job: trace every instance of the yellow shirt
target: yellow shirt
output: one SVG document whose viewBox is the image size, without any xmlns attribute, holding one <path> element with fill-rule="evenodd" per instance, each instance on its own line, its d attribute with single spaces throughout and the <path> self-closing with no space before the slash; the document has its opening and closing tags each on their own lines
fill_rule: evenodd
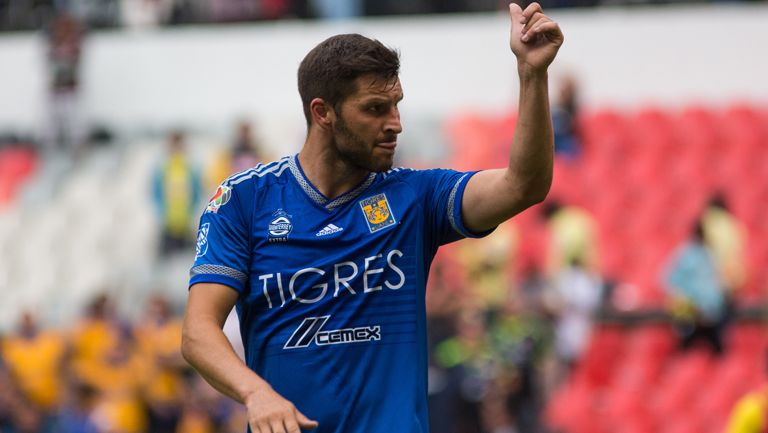
<svg viewBox="0 0 768 433">
<path fill-rule="evenodd" d="M 140 397 L 140 390 L 142 383 L 146 376 L 146 367 L 137 355 L 130 355 L 122 362 L 107 362 L 105 358 L 96 362 L 88 362 L 73 366 L 78 376 L 87 383 L 100 391 L 100 397 L 94 411 L 97 424 L 104 431 L 119 433 L 140 433 L 145 431 L 147 422 L 143 404 Z"/>
<path fill-rule="evenodd" d="M 501 225 L 491 234 L 484 238 L 464 240 L 458 247 L 458 257 L 467 273 L 467 287 L 473 298 L 479 301 L 486 307 L 497 307 L 503 305 L 507 300 L 512 278 L 509 266 L 516 254 L 518 242 L 518 233 L 513 223 L 508 222 Z"/>
<path fill-rule="evenodd" d="M 703 225 L 706 241 L 714 255 L 719 270 L 724 281 L 729 289 L 738 289 L 744 284 L 746 277 L 745 264 L 745 248 L 746 228 L 728 212 L 718 208 L 708 208 L 703 215 Z"/>
<path fill-rule="evenodd" d="M 549 224 L 550 232 L 550 239 L 548 269 L 552 274 L 556 274 L 573 260 L 578 259 L 587 269 L 596 270 L 598 264 L 597 249 L 597 234 L 594 220 L 587 211 L 573 206 L 566 206 L 557 211 L 552 217 Z"/>
<path fill-rule="evenodd" d="M 58 404 L 62 388 L 60 373 L 62 363 L 66 348 L 64 340 L 61 336 L 52 332 L 44 332 L 31 339 L 12 336 L 5 339 L 2 344 L 2 355 L 6 362 L 12 375 L 27 398 L 44 409 L 52 409 Z"/>
<path fill-rule="evenodd" d="M 180 352 L 182 329 L 182 322 L 178 319 L 173 319 L 161 325 L 154 324 L 148 324 L 138 328 L 136 333 L 142 357 L 147 365 L 147 379 L 144 383 L 144 395 L 151 402 L 174 402 L 180 397 L 183 385 L 180 371 L 171 366 L 163 365 L 162 362 L 181 358 Z"/>
<path fill-rule="evenodd" d="M 117 331 L 112 324 L 102 320 L 96 320 L 86 319 L 78 325 L 72 335 L 71 340 L 73 355 L 73 362 L 77 363 L 98 361 L 104 358 L 107 354 L 117 343 L 118 338 Z"/>
</svg>

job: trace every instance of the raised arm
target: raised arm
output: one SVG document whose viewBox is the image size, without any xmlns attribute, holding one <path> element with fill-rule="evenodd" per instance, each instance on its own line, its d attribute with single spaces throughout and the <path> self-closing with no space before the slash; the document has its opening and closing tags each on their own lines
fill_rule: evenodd
<svg viewBox="0 0 768 433">
<path fill-rule="evenodd" d="M 465 225 L 472 231 L 480 232 L 494 227 L 534 204 L 544 201 L 551 185 L 553 166 L 553 134 L 549 104 L 547 70 L 563 42 L 564 38 L 558 24 L 545 16 L 539 3 L 532 3 L 524 11 L 514 2 L 509 8 L 511 21 L 510 46 L 517 59 L 520 86 L 518 118 L 507 168 L 482 171 L 473 176 L 468 183 L 462 204 L 462 214 Z"/>
<path fill-rule="evenodd" d="M 191 287 L 184 320 L 182 340 L 182 355 L 215 389 L 247 406 L 250 429 L 255 432 L 298 433 L 300 428 L 307 429 L 317 428 L 317 423 L 308 419 L 290 402 L 281 396 L 265 381 L 249 368 L 245 364 L 237 355 L 222 330 L 225 320 L 236 302 L 238 294 L 232 289 L 224 285 L 211 283 L 199 283 Z"/>
</svg>

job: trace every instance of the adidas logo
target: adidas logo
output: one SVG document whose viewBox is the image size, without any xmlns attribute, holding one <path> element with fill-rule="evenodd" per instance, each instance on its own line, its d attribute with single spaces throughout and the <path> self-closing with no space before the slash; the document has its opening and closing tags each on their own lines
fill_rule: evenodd
<svg viewBox="0 0 768 433">
<path fill-rule="evenodd" d="M 317 237 L 326 236 L 335 233 L 340 232 L 344 229 L 333 224 L 329 224 L 326 226 L 318 232 L 316 234 Z"/>
</svg>

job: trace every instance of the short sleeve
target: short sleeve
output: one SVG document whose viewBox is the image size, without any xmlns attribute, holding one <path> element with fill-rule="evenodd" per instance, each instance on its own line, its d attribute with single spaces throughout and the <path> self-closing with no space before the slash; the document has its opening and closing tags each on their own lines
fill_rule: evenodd
<svg viewBox="0 0 768 433">
<path fill-rule="evenodd" d="M 216 283 L 229 286 L 241 294 L 247 285 L 250 257 L 249 238 L 250 212 L 248 202 L 242 197 L 243 191 L 229 186 L 225 183 L 219 187 L 207 205 L 201 217 L 197 237 L 195 260 L 190 272 L 189 286 L 199 283 Z"/>
<path fill-rule="evenodd" d="M 491 233 L 493 229 L 478 233 L 473 232 L 464 225 L 462 214 L 462 203 L 465 190 L 469 180 L 476 172 L 461 172 L 445 169 L 422 170 L 419 181 L 428 218 L 427 225 L 435 241 L 440 245 L 452 242 L 467 237 L 472 238 L 483 237 Z"/>
</svg>

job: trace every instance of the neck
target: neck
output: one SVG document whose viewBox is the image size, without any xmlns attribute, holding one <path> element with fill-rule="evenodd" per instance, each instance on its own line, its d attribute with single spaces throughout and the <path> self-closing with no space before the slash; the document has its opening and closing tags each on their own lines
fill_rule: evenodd
<svg viewBox="0 0 768 433">
<path fill-rule="evenodd" d="M 298 156 L 299 162 L 306 177 L 324 196 L 331 200 L 351 190 L 368 176 L 369 171 L 352 165 L 342 159 L 331 142 L 332 139 L 310 131 L 306 141 Z"/>
</svg>

